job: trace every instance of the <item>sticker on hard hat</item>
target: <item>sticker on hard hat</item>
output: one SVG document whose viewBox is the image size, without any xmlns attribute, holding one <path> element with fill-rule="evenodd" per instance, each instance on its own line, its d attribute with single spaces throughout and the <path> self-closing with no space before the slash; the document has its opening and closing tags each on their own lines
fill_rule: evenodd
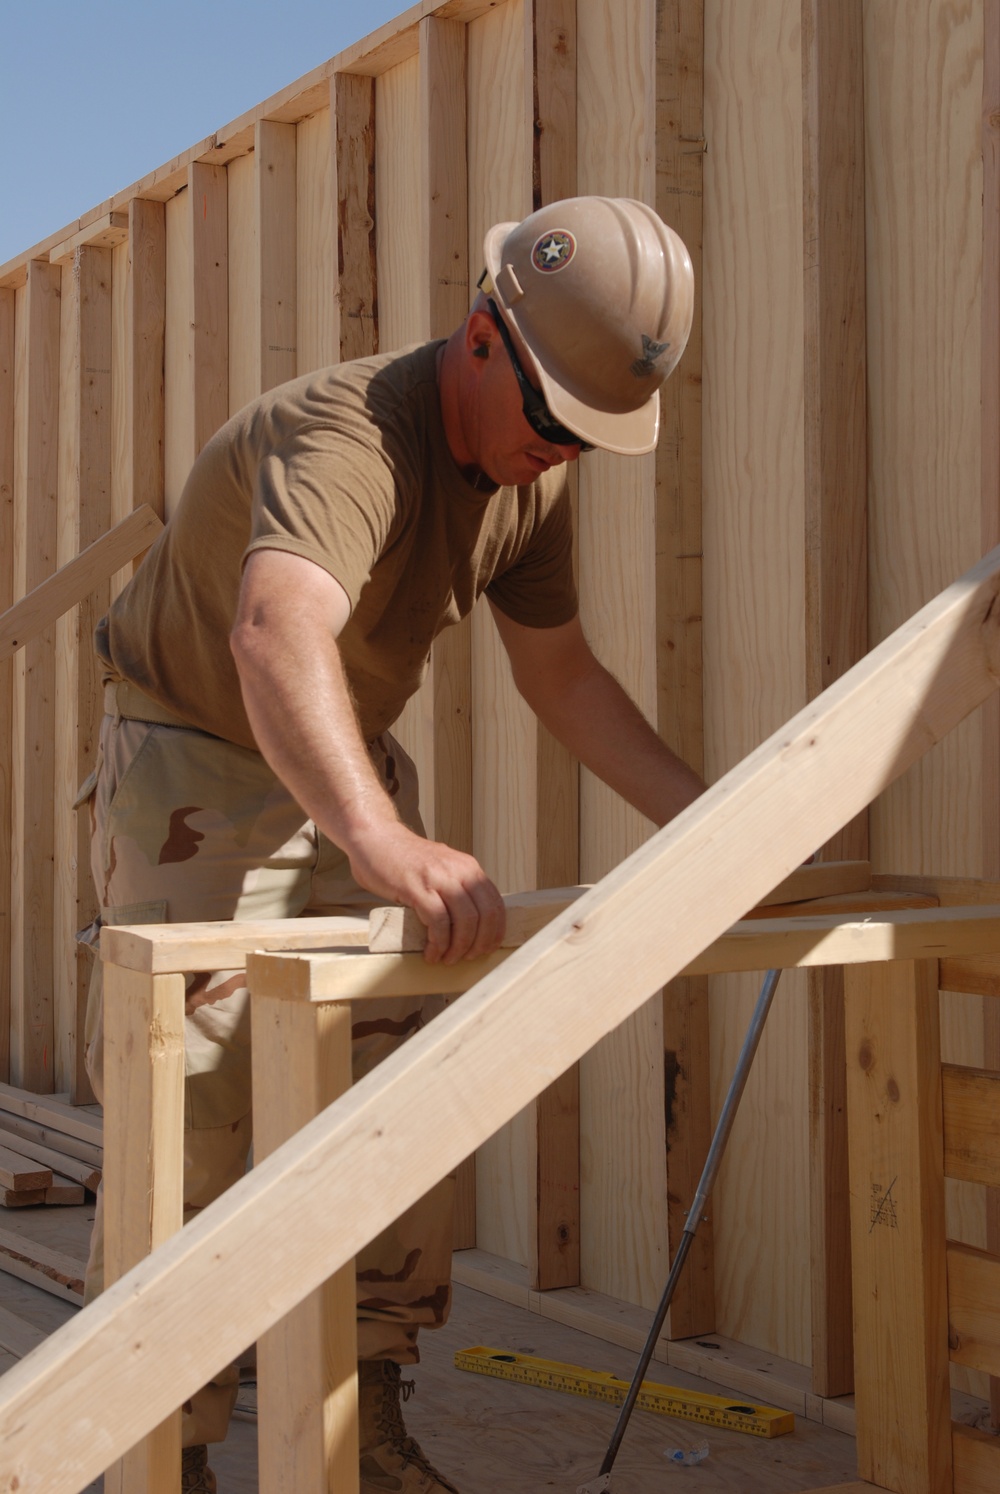
<svg viewBox="0 0 1000 1494">
<path fill-rule="evenodd" d="M 539 237 L 533 246 L 531 258 L 535 268 L 544 273 L 551 273 L 565 268 L 575 256 L 577 246 L 575 238 L 570 232 L 562 230 L 550 230 Z"/>
<path fill-rule="evenodd" d="M 635 377 L 640 378 L 646 377 L 656 372 L 656 362 L 670 347 L 670 342 L 660 343 L 649 338 L 646 334 L 642 334 L 643 356 L 635 360 L 630 366 L 630 371 Z"/>
</svg>

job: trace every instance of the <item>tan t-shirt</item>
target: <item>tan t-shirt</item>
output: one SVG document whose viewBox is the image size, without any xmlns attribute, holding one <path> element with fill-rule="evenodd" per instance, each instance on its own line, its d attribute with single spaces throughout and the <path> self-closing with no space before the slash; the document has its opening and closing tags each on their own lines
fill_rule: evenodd
<svg viewBox="0 0 1000 1494">
<path fill-rule="evenodd" d="M 529 626 L 548 627 L 568 622 L 578 610 L 571 563 L 571 523 L 565 467 L 552 469 L 531 486 L 477 491 L 454 464 L 444 433 L 436 377 L 437 342 L 396 354 L 338 365 L 276 388 L 238 413 L 208 443 L 193 467 L 176 511 L 135 576 L 97 629 L 96 645 L 109 677 L 123 677 L 195 727 L 255 749 L 229 644 L 245 556 L 260 547 L 288 550 L 318 563 L 340 581 L 353 610 L 339 642 L 366 741 L 391 725 L 423 678 L 432 641 L 443 628 L 467 615 L 483 591 L 513 620 Z"/>
</svg>

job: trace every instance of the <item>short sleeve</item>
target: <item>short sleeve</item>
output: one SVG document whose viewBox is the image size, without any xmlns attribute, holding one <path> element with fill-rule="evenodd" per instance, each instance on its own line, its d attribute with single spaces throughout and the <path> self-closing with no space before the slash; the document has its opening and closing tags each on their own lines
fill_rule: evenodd
<svg viewBox="0 0 1000 1494">
<path fill-rule="evenodd" d="M 344 587 L 353 609 L 397 522 L 397 488 L 390 466 L 378 444 L 348 431 L 312 426 L 299 429 L 264 457 L 258 467 L 251 507 L 251 533 L 245 556 L 257 549 L 272 548 L 298 554 L 322 566 Z"/>
</svg>

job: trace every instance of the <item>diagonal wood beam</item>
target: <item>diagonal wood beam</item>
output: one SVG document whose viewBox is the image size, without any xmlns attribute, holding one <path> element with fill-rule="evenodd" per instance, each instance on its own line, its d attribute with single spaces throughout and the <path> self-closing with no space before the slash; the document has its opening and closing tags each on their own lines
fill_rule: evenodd
<svg viewBox="0 0 1000 1494">
<path fill-rule="evenodd" d="M 74 1493 L 161 1421 L 217 1368 L 276 1322 L 466 1155 L 690 962 L 701 949 L 993 692 L 1000 668 L 999 549 L 938 597 L 477 986 L 5 1376 L 0 1387 L 0 1491 Z M 423 1114 L 435 1117 L 422 1152 L 413 1146 L 415 1121 Z"/>
</svg>

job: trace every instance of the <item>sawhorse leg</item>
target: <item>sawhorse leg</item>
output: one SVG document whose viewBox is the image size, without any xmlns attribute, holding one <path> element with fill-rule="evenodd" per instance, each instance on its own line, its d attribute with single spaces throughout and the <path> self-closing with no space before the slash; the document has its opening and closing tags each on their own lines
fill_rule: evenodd
<svg viewBox="0 0 1000 1494">
<path fill-rule="evenodd" d="M 861 1478 L 900 1494 L 949 1494 L 953 1487 L 949 1368 L 938 976 L 937 961 L 898 962 L 845 968 L 847 1078 L 855 1328 L 858 1471 Z"/>
<path fill-rule="evenodd" d="M 105 1285 L 111 1285 L 183 1225 L 184 1095 L 184 976 L 180 974 L 144 974 L 106 963 L 104 970 L 105 1020 L 105 1104 L 103 1194 L 105 1230 Z M 178 1494 L 181 1472 L 181 1413 L 179 1409 L 105 1473 L 105 1494 Z"/>
<path fill-rule="evenodd" d="M 305 1490 L 335 1494 L 357 1494 L 359 1483 L 356 1298 L 354 1262 L 344 1266 L 258 1342 L 258 1428 L 259 1488 L 262 1494 L 299 1494 Z M 351 1085 L 351 1012 L 349 1003 L 316 1003 L 272 973 L 277 962 L 250 956 L 247 981 L 251 981 L 255 1158 L 258 1162 L 288 1139 Z M 288 1241 L 291 1260 L 301 1244 L 290 1219 Z M 284 1262 L 275 1260 L 274 1272 L 285 1270 Z"/>
</svg>

